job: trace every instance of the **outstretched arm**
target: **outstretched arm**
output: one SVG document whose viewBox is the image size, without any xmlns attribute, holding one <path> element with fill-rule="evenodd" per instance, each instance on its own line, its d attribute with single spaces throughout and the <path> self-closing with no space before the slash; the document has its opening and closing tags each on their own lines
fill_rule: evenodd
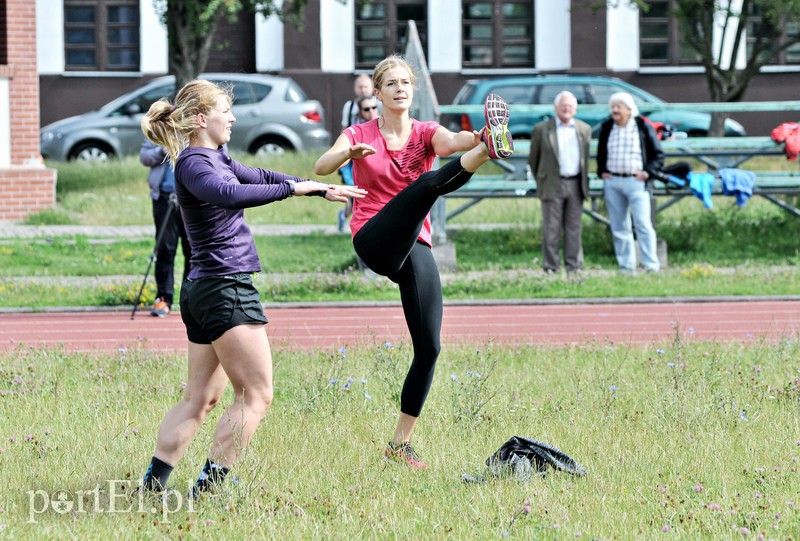
<svg viewBox="0 0 800 541">
<path fill-rule="evenodd" d="M 443 127 L 439 127 L 434 134 L 432 141 L 433 148 L 436 155 L 443 157 L 449 156 L 455 153 L 469 150 L 480 144 L 480 132 L 475 131 L 471 132 L 467 131 L 453 132 Z"/>
<path fill-rule="evenodd" d="M 333 146 L 318 159 L 315 165 L 315 174 L 323 176 L 331 174 L 352 159 L 359 159 L 376 153 L 375 149 L 371 146 L 364 143 L 358 143 L 351 145 L 349 140 L 346 135 L 342 134 L 336 141 Z"/>
<path fill-rule="evenodd" d="M 303 195 L 322 195 L 325 199 L 329 201 L 346 203 L 349 198 L 361 199 L 367 194 L 366 190 L 354 186 L 325 184 L 318 181 L 308 180 L 304 182 L 299 182 L 294 185 L 294 195 L 298 196 Z"/>
</svg>

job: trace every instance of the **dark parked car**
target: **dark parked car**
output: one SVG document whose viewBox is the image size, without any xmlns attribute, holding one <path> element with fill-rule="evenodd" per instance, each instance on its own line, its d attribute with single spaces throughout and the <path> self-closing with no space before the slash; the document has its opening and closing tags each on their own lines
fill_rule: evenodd
<svg viewBox="0 0 800 541">
<path fill-rule="evenodd" d="M 665 101 L 644 90 L 619 79 L 599 76 L 566 74 L 491 78 L 468 81 L 461 89 L 454 100 L 455 105 L 480 105 L 489 93 L 499 94 L 513 107 L 509 127 L 514 139 L 528 139 L 534 125 L 543 119 L 554 115 L 551 109 L 544 113 L 514 113 L 513 104 L 552 105 L 557 94 L 564 90 L 570 91 L 576 96 L 579 105 L 576 117 L 586 122 L 596 130 L 601 122 L 609 116 L 607 108 L 582 109 L 580 105 L 607 104 L 611 95 L 617 92 L 627 92 L 632 95 L 641 113 L 654 122 L 661 122 L 674 126 L 676 131 L 684 132 L 689 136 L 706 136 L 710 125 L 711 114 L 686 110 L 656 111 L 648 108 L 648 104 L 659 104 Z M 452 130 L 480 128 L 484 123 L 481 113 L 467 113 L 443 118 L 443 124 Z M 741 124 L 732 119 L 727 119 L 725 123 L 725 136 L 745 136 L 746 132 Z"/>
<path fill-rule="evenodd" d="M 301 87 L 292 78 L 255 74 L 209 73 L 200 77 L 216 82 L 231 85 L 234 96 L 233 112 L 237 119 L 229 145 L 229 150 L 253 153 L 281 153 L 288 150 L 327 149 L 330 143 L 330 134 L 325 128 L 323 108 L 318 101 L 308 99 Z M 175 79 L 172 75 L 154 79 L 141 87 L 112 101 L 96 111 L 60 120 L 42 128 L 40 132 L 41 152 L 46 159 L 61 160 L 105 160 L 111 157 L 137 154 L 144 139 L 140 126 L 140 119 L 153 102 L 163 97 L 173 98 L 175 94 Z"/>
</svg>

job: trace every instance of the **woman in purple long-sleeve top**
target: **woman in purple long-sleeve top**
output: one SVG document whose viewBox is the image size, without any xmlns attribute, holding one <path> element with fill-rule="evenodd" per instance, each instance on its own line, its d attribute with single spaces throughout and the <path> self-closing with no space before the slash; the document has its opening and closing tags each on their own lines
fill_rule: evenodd
<svg viewBox="0 0 800 541">
<path fill-rule="evenodd" d="M 183 399 L 168 412 L 160 426 L 154 455 L 142 481 L 144 491 L 163 492 L 173 468 L 185 452 L 202 423 L 221 398 L 229 380 L 233 386 L 235 400 L 218 422 L 207 461 L 190 493 L 193 498 L 221 482 L 246 446 L 270 405 L 273 397 L 271 352 L 264 326 L 267 322 L 258 292 L 253 285 L 252 273 L 262 270 L 251 232 L 244 220 L 244 209 L 300 195 L 319 195 L 330 201 L 346 202 L 348 197 L 362 198 L 366 192 L 353 186 L 327 184 L 243 165 L 230 158 L 223 147 L 229 140 L 235 118 L 231 110 L 232 98 L 227 90 L 207 81 L 195 80 L 185 85 L 177 94 L 174 106 L 165 99 L 154 103 L 142 120 L 142 129 L 149 140 L 168 149 L 171 163 L 175 165 L 175 188 L 192 251 L 190 272 L 180 291 L 180 312 L 188 335 L 188 378 Z"/>
</svg>

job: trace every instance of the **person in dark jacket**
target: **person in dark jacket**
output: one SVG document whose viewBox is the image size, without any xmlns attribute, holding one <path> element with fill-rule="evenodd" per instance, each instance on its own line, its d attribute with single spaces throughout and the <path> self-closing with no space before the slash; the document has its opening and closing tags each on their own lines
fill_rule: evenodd
<svg viewBox="0 0 800 541">
<path fill-rule="evenodd" d="M 599 135 L 597 156 L 598 174 L 604 181 L 604 195 L 613 237 L 613 244 L 620 271 L 624 273 L 635 273 L 637 265 L 633 231 L 635 230 L 641 253 L 641 264 L 647 272 L 659 272 L 660 266 L 657 251 L 657 241 L 651 214 L 651 195 L 647 185 L 649 180 L 658 176 L 663 167 L 664 153 L 653 128 L 641 118 L 633 98 L 629 93 L 620 92 L 612 95 L 609 100 L 611 118 L 602 124 Z"/>
<path fill-rule="evenodd" d="M 182 281 L 185 280 L 189 272 L 191 251 L 177 202 L 173 202 L 175 189 L 174 173 L 166 157 L 166 149 L 145 139 L 140 151 L 140 162 L 151 169 L 148 175 L 156 239 L 161 241 L 156 245 L 156 258 L 154 275 L 157 288 L 156 299 L 151 314 L 152 316 L 163 317 L 169 314 L 172 308 L 174 293 L 174 261 L 179 241 L 184 258 Z"/>
<path fill-rule="evenodd" d="M 196 80 L 188 83 L 177 93 L 174 106 L 165 98 L 154 103 L 141 121 L 144 135 L 154 143 L 166 148 L 175 173 L 175 189 L 192 252 L 189 275 L 182 285 L 180 295 L 181 314 L 188 336 L 188 376 L 183 399 L 167 413 L 160 426 L 154 455 L 144 476 L 141 491 L 163 492 L 173 468 L 184 453 L 208 414 L 220 400 L 229 380 L 233 386 L 234 402 L 218 421 L 208 459 L 189 495 L 196 497 L 221 482 L 246 447 L 270 405 L 273 397 L 271 350 L 264 326 L 267 322 L 258 292 L 253 284 L 253 274 L 262 270 L 251 231 L 244 220 L 244 209 L 282 200 L 294 195 L 320 195 L 330 201 L 345 203 L 348 197 L 362 198 L 366 191 L 349 185 L 331 185 L 240 164 L 229 156 L 223 146 L 229 142 L 234 121 L 230 91 L 208 81 Z"/>
</svg>

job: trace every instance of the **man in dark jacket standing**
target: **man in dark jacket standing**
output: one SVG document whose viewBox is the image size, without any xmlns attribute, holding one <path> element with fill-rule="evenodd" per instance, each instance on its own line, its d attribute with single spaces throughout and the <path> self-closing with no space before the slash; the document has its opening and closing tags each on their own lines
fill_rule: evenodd
<svg viewBox="0 0 800 541">
<path fill-rule="evenodd" d="M 564 261 L 568 273 L 578 272 L 582 267 L 583 261 L 582 236 L 582 217 L 583 203 L 588 193 L 588 163 L 590 148 L 591 129 L 588 124 L 574 118 L 577 108 L 577 99 L 571 92 L 563 91 L 556 96 L 554 103 L 556 117 L 538 123 L 532 131 L 529 164 L 537 183 L 537 194 L 541 201 L 542 217 L 542 266 L 545 272 L 558 272 L 560 262 L 559 249 L 562 232 L 564 239 Z"/>
<path fill-rule="evenodd" d="M 601 125 L 597 154 L 598 174 L 604 181 L 604 193 L 613 239 L 614 248 L 620 271 L 627 274 L 635 274 L 637 264 L 633 230 L 640 245 L 641 264 L 647 272 L 659 272 L 660 264 L 657 254 L 657 241 L 651 214 L 651 195 L 647 183 L 658 175 L 663 168 L 664 154 L 653 128 L 641 118 L 633 98 L 629 93 L 620 92 L 612 95 L 609 102 L 612 117 Z"/>
</svg>

